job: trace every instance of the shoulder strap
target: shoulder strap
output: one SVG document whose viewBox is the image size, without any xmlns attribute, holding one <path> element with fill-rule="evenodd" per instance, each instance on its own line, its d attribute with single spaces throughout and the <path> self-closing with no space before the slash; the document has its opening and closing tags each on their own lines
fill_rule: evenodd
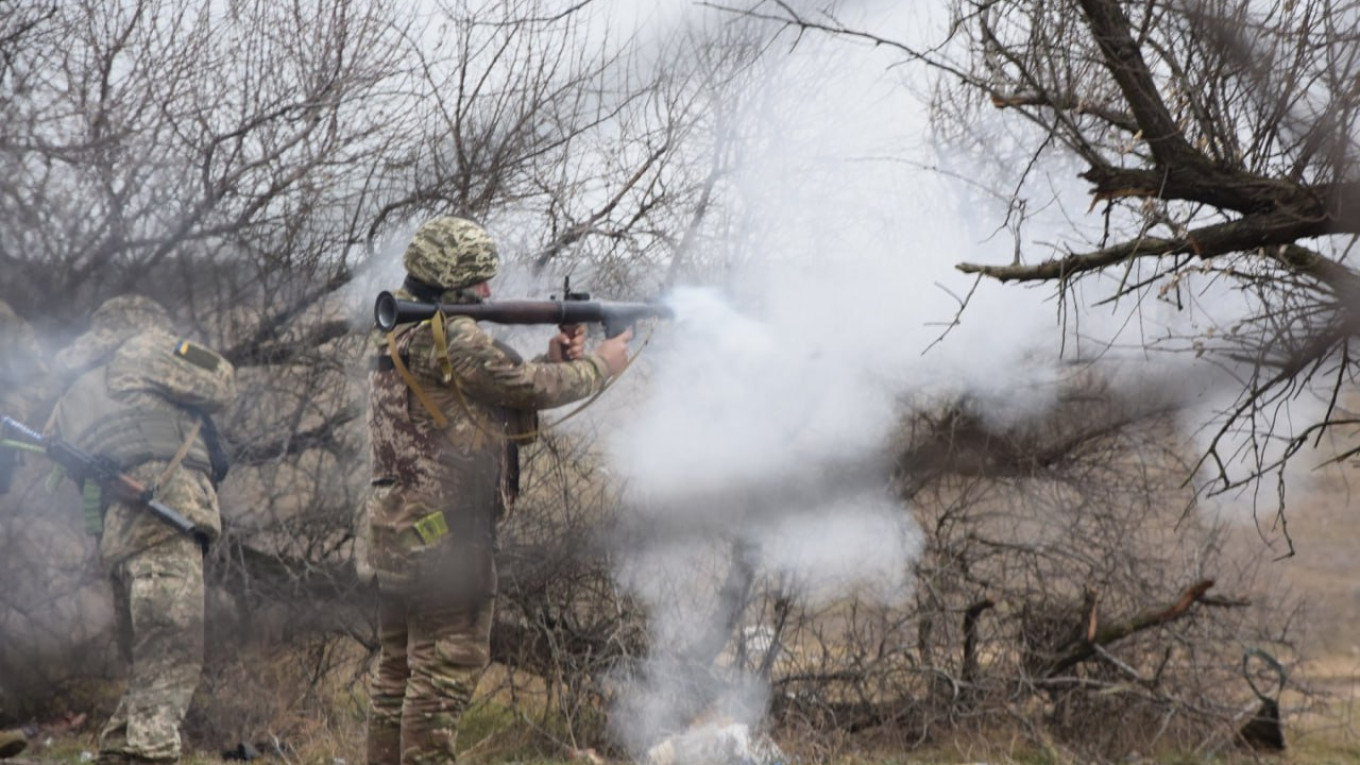
<svg viewBox="0 0 1360 765">
<path fill-rule="evenodd" d="M 448 353 L 446 328 L 442 312 L 436 311 L 430 321 L 434 346 L 434 351 L 439 364 L 442 377 L 440 378 L 446 383 L 455 382 L 452 362 Z"/>
<path fill-rule="evenodd" d="M 180 465 L 197 438 L 203 423 L 196 416 L 187 436 L 165 469 L 157 478 L 156 486 L 161 486 L 168 482 Z"/>
<path fill-rule="evenodd" d="M 402 359 L 396 343 L 395 332 L 390 330 L 386 336 L 389 355 L 392 361 L 394 370 L 399 374 L 408 387 L 416 396 L 419 401 L 430 414 L 441 429 L 447 427 L 448 422 L 447 418 L 432 401 L 427 394 L 419 384 Z"/>
</svg>

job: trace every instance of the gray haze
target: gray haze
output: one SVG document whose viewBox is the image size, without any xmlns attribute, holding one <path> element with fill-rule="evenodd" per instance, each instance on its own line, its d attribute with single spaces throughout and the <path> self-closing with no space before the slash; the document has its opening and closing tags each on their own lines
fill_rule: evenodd
<svg viewBox="0 0 1360 765">
<path fill-rule="evenodd" d="M 890 603 L 911 593 L 910 567 L 921 542 L 909 510 L 889 496 L 883 457 L 887 439 L 905 405 L 928 405 L 966 392 L 998 424 L 1044 416 L 1064 378 L 1089 363 L 1110 364 L 1114 388 L 1129 395 L 1185 404 L 1187 422 L 1202 420 L 1236 383 L 1188 355 L 1148 356 L 1142 348 L 1165 337 L 1169 349 L 1186 350 L 1181 339 L 1236 320 L 1245 307 L 1233 296 L 1199 292 L 1186 310 L 1168 303 L 1120 304 L 1093 310 L 1077 325 L 1061 325 L 1051 290 L 980 283 L 958 325 L 946 330 L 975 283 L 952 268 L 957 262 L 1008 262 L 1014 247 L 1004 205 L 978 191 L 983 160 L 944 151 L 930 141 L 924 80 L 900 69 L 883 53 L 810 35 L 770 55 L 782 57 L 762 86 L 764 113 L 741 115 L 763 126 L 765 140 L 743 157 L 732 183 L 744 213 L 743 265 L 716 287 L 677 290 L 670 296 L 679 320 L 660 330 L 645 353 L 646 381 L 607 431 L 610 470 L 626 484 L 626 503 L 641 525 L 655 528 L 657 544 L 621 551 L 620 579 L 650 605 L 657 647 L 616 713 L 616 727 L 637 750 L 691 722 L 668 702 L 683 696 L 679 686 L 703 681 L 683 672 L 683 653 L 711 629 L 712 594 L 726 571 L 728 544 L 754 550 L 757 569 L 814 602 L 865 592 Z M 915 3 L 850 3 L 846 12 L 885 37 L 919 38 L 941 30 Z M 1102 226 L 1101 217 L 1058 209 L 1032 214 L 1021 234 L 1026 244 L 1069 240 Z M 752 724 L 762 716 L 765 688 L 748 679 L 707 686 L 712 709 Z M 1047 193 L 1084 201 L 1085 190 L 1071 173 L 1059 173 Z M 1115 284 L 1096 280 L 1076 294 L 1102 300 Z"/>
<path fill-rule="evenodd" d="M 1182 356 L 1148 358 L 1141 350 L 1149 339 L 1182 337 L 1235 321 L 1244 308 L 1229 297 L 1199 294 L 1187 311 L 1168 304 L 1114 305 L 1092 313 L 1078 326 L 1061 326 L 1050 290 L 979 283 L 958 326 L 949 326 L 975 282 L 953 270 L 960 261 L 1006 262 L 1013 248 L 1004 206 L 969 182 L 988 166 L 979 158 L 952 154 L 931 143 L 921 81 L 896 68 L 888 55 L 808 35 L 778 57 L 753 112 L 738 116 L 756 126 L 764 140 L 749 146 L 729 184 L 745 217 L 734 232 L 742 263 L 720 284 L 678 288 L 668 297 L 679 318 L 657 329 L 636 373 L 600 411 L 609 411 L 607 462 L 638 525 L 656 530 L 655 544 L 620 549 L 618 578 L 650 607 L 655 652 L 630 681 L 614 720 L 623 740 L 637 751 L 691 722 L 672 702 L 697 685 L 712 711 L 757 724 L 768 692 L 756 679 L 699 677 L 684 661 L 686 650 L 713 637 L 714 593 L 730 565 L 728 545 L 735 541 L 752 550 L 759 576 L 776 578 L 807 601 L 827 602 L 853 592 L 891 602 L 911 594 L 910 567 L 921 541 L 908 509 L 889 495 L 883 451 L 896 418 L 906 405 L 924 405 L 966 393 L 998 424 L 1044 416 L 1070 368 L 1060 358 L 1119 363 L 1115 383 L 1127 393 L 1188 402 L 1187 423 L 1227 403 L 1215 375 Z M 594 4 L 600 40 L 664 40 L 680 23 L 720 24 L 688 2 L 644 4 Z M 922 10 L 893 3 L 853 4 L 866 26 L 890 37 L 929 34 Z M 1055 242 L 1097 230 L 1103 221 L 1058 209 L 1032 215 L 1022 235 L 1026 243 Z M 542 297 L 555 286 L 542 276 L 511 267 L 495 283 L 498 294 Z M 1055 175 L 1053 195 L 1081 200 L 1085 190 L 1069 173 Z M 520 347 L 532 353 L 547 332 L 519 331 Z M 1114 284 L 1097 282 L 1079 291 L 1100 300 Z M 396 284 L 400 269 L 387 267 L 379 283 Z M 386 247 L 394 266 L 399 242 Z"/>
<path fill-rule="evenodd" d="M 732 184 L 746 217 L 741 230 L 744 264 L 717 287 L 678 289 L 670 296 L 678 320 L 659 329 L 646 353 L 646 383 L 607 431 L 610 470 L 626 484 L 625 502 L 641 524 L 656 529 L 656 544 L 620 550 L 619 578 L 650 606 L 655 652 L 635 675 L 613 722 L 625 742 L 638 751 L 692 722 L 674 703 L 697 683 L 714 713 L 756 725 L 763 714 L 766 689 L 752 677 L 719 682 L 686 670 L 684 659 L 714 628 L 714 594 L 731 564 L 726 554 L 731 543 L 750 551 L 758 576 L 772 577 L 803 602 L 825 603 L 856 592 L 890 604 L 911 594 L 910 568 L 922 540 L 908 509 L 889 495 L 884 449 L 905 397 L 942 396 L 966 388 L 999 405 L 994 416 L 1009 419 L 1040 413 L 1052 398 L 1053 312 L 1035 291 L 1004 291 L 985 284 L 963 324 L 929 352 L 972 284 L 951 271 L 955 261 L 987 255 L 986 235 L 968 223 L 979 216 L 946 180 L 921 168 L 932 163 L 923 103 L 886 66 L 891 60 L 813 36 L 779 57 L 762 89 L 761 111 L 738 116 L 759 126 L 763 140 L 742 157 Z"/>
</svg>

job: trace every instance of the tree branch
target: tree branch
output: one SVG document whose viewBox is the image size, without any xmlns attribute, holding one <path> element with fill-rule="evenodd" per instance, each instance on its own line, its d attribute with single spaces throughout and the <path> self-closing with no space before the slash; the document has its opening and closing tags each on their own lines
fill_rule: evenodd
<svg viewBox="0 0 1360 765">
<path fill-rule="evenodd" d="M 1105 59 L 1105 64 L 1126 98 L 1158 165 L 1164 168 L 1198 168 L 1207 164 L 1207 160 L 1188 143 L 1163 101 L 1148 66 L 1132 33 L 1132 27 L 1118 0 L 1079 0 L 1089 25 Z"/>
<path fill-rule="evenodd" d="M 1097 647 L 1109 645 L 1139 632 L 1175 621 L 1185 615 L 1196 602 L 1200 602 L 1214 585 L 1214 580 L 1207 579 L 1199 582 L 1184 591 L 1175 603 L 1165 608 L 1145 611 L 1123 621 L 1097 627 L 1093 638 L 1087 639 L 1084 634 L 1082 639 L 1070 643 L 1059 650 L 1058 654 L 1042 673 L 1044 677 L 1051 678 L 1096 655 Z"/>
<path fill-rule="evenodd" d="M 967 263 L 958 264 L 956 268 L 965 273 L 979 273 L 1003 282 L 1060 280 L 1099 270 L 1133 258 L 1160 257 L 1179 254 L 1189 254 L 1205 259 L 1261 247 L 1290 245 L 1298 239 L 1325 235 L 1329 230 L 1326 220 L 1301 219 L 1291 212 L 1279 211 L 1197 228 L 1181 237 L 1165 238 L 1147 236 L 1126 241 L 1092 252 L 1078 253 L 1032 265 L 991 266 Z M 1357 276 L 1353 271 L 1330 261 L 1331 267 L 1324 267 L 1318 261 L 1326 258 L 1291 257 L 1279 261 L 1294 268 L 1305 266 L 1318 278 L 1355 280 Z"/>
</svg>

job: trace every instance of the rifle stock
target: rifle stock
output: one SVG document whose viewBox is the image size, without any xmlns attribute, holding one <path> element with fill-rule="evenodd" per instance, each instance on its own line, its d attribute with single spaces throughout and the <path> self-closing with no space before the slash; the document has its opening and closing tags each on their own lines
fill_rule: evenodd
<svg viewBox="0 0 1360 765">
<path fill-rule="evenodd" d="M 673 314 L 670 308 L 659 303 L 647 302 L 640 303 L 581 300 L 509 300 L 467 304 L 424 303 L 399 299 L 385 290 L 378 295 L 374 309 L 375 327 L 387 333 L 400 324 L 430 319 L 437 311 L 449 316 L 467 316 L 476 320 L 504 324 L 571 324 L 598 323 L 603 325 L 606 337 L 613 337 L 625 331 L 642 318 L 670 318 Z"/>
<path fill-rule="evenodd" d="M 143 507 L 156 518 L 196 541 L 206 550 L 208 539 L 198 527 L 177 511 L 155 499 L 151 491 L 139 482 L 121 471 L 107 460 L 91 454 L 59 438 L 48 438 L 11 417 L 3 416 L 0 420 L 0 430 L 14 433 L 32 445 L 40 447 L 52 461 L 61 466 L 68 475 L 78 481 L 93 480 L 118 500 Z"/>
</svg>

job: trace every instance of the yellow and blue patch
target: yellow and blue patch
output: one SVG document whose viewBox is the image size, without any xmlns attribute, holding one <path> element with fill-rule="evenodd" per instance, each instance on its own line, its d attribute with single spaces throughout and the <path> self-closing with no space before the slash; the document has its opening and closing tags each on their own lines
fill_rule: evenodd
<svg viewBox="0 0 1360 765">
<path fill-rule="evenodd" d="M 197 366 L 212 372 L 216 372 L 222 360 L 218 354 L 202 346 L 185 339 L 180 339 L 175 343 L 174 354 Z"/>
</svg>

